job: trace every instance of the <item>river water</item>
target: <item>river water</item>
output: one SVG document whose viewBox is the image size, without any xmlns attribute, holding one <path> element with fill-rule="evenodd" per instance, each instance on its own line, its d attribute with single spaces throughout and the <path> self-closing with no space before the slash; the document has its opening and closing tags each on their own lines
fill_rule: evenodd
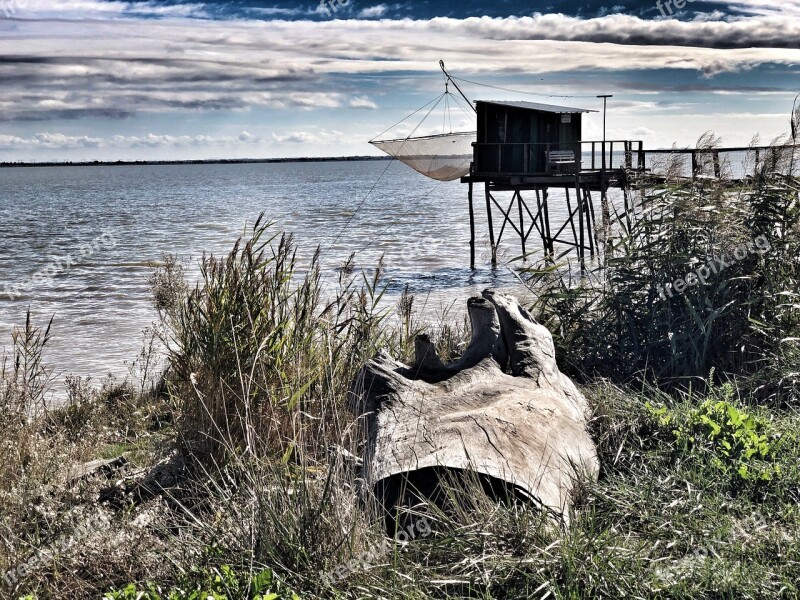
<svg viewBox="0 0 800 600">
<path fill-rule="evenodd" d="M 323 247 L 324 280 L 332 286 L 339 266 L 355 251 L 357 265 L 371 269 L 383 253 L 386 258 L 387 307 L 394 303 L 406 284 L 416 297 L 415 306 L 423 317 L 433 318 L 443 306 L 463 307 L 463 300 L 491 285 L 518 291 L 518 282 L 507 268 L 490 269 L 484 212 L 477 210 L 479 269 L 469 270 L 469 226 L 465 186 L 457 182 L 438 184 L 397 163 L 382 161 L 158 166 L 115 166 L 0 169 L 0 348 L 10 346 L 13 327 L 23 325 L 28 307 L 36 324 L 44 325 L 54 316 L 52 341 L 45 358 L 58 376 L 73 374 L 98 378 L 110 373 L 122 379 L 142 345 L 142 331 L 157 318 L 150 299 L 149 278 L 165 252 L 177 255 L 194 278 L 202 253 L 225 253 L 261 213 L 274 222 L 275 231 L 293 232 L 301 261 L 307 263 L 317 245 Z M 509 254 L 519 254 L 518 248 L 509 246 Z"/>
</svg>

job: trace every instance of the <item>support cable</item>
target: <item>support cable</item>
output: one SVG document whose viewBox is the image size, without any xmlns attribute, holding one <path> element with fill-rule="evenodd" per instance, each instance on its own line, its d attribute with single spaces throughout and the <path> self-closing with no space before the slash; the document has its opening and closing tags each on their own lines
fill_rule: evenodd
<svg viewBox="0 0 800 600">
<path fill-rule="evenodd" d="M 367 201 L 370 197 L 375 189 L 395 160 L 395 155 L 394 155 L 366 194 L 356 207 L 343 227 L 339 231 L 334 239 L 322 255 L 324 257 L 338 241 L 344 232 L 350 225 L 355 216 Z M 432 106 L 426 115 L 405 139 L 397 153 L 401 151 L 405 144 L 422 125 L 425 121 L 440 103 L 445 94 L 441 94 L 436 100 L 436 103 Z M 424 108 L 430 105 L 434 101 L 430 101 Z M 412 114 L 418 113 L 423 109 L 419 109 Z M 407 118 L 397 124 L 401 123 Z"/>
</svg>

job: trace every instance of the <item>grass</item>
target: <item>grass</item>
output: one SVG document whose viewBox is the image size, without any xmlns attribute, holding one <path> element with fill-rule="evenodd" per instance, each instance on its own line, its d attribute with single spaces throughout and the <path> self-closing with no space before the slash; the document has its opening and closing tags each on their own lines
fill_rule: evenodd
<svg viewBox="0 0 800 600">
<path fill-rule="evenodd" d="M 590 427 L 600 455 L 601 477 L 578 485 L 570 525 L 562 528 L 523 503 L 493 503 L 473 480 L 443 482 L 451 509 L 417 514 L 413 534 L 386 538 L 382 516 L 363 489 L 351 456 L 360 453 L 354 420 L 348 409 L 350 387 L 360 366 L 380 349 L 406 359 L 422 327 L 415 323 L 412 297 L 404 293 L 393 321 L 382 295 L 380 267 L 366 274 L 344 264 L 334 293 L 322 295 L 318 260 L 301 268 L 291 239 L 261 221 L 224 257 L 203 257 L 199 284 L 190 289 L 177 262 L 170 260 L 153 276 L 154 302 L 162 320 L 157 332 L 169 349 L 165 373 L 155 379 L 152 336 L 133 365 L 130 383 L 107 382 L 97 391 L 80 378 L 67 380 L 69 403 L 55 410 L 44 403 L 52 379 L 45 365 L 49 327 L 37 328 L 30 317 L 15 335 L 0 378 L 0 568 L 2 597 L 147 599 L 254 598 L 800 598 L 800 415 L 796 399 L 794 344 L 780 340 L 796 337 L 796 184 L 766 174 L 748 187 L 725 193 L 705 187 L 685 193 L 673 186 L 643 201 L 643 224 L 621 233 L 608 256 L 608 278 L 564 289 L 549 269 L 533 273 L 538 313 L 556 335 L 560 362 L 582 380 L 593 411 Z M 653 291 L 716 251 L 767 233 L 774 252 L 748 258 L 687 295 L 659 300 Z M 124 454 L 134 459 L 127 471 L 69 481 L 65 467 Z M 437 326 L 441 354 L 456 357 L 466 342 L 466 327 L 450 322 Z"/>
</svg>

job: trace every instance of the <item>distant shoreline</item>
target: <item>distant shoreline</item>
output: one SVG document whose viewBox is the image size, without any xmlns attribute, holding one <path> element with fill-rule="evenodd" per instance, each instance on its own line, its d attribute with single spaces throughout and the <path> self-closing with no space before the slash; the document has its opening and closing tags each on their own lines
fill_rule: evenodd
<svg viewBox="0 0 800 600">
<path fill-rule="evenodd" d="M 349 157 L 321 157 L 287 158 L 241 159 L 210 159 L 188 160 L 153 160 L 131 161 L 99 161 L 25 162 L 0 162 L 0 168 L 33 167 L 75 167 L 98 166 L 156 166 L 189 165 L 236 164 L 302 163 L 309 162 L 339 162 L 362 161 L 377 161 L 392 160 L 389 156 L 353 156 Z"/>
</svg>

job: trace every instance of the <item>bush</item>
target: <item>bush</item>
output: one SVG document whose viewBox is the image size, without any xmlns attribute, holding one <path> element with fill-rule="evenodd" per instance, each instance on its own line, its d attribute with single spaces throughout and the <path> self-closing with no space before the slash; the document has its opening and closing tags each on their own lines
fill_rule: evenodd
<svg viewBox="0 0 800 600">
<path fill-rule="evenodd" d="M 350 265 L 343 269 L 335 298 L 324 304 L 321 298 L 319 251 L 304 274 L 300 272 L 291 236 L 270 235 L 270 225 L 259 218 L 247 240 L 239 240 L 227 257 L 203 256 L 199 283 L 174 310 L 162 310 L 167 332 L 166 342 L 169 349 L 169 390 L 178 407 L 178 427 L 184 447 L 201 459 L 224 462 L 226 456 L 242 453 L 267 453 L 274 457 L 303 462 L 303 452 L 312 457 L 323 457 L 340 423 L 336 415 L 346 408 L 346 397 L 350 383 L 363 362 L 375 354 L 383 338 L 379 327 L 386 313 L 378 310 L 380 266 L 360 290 L 354 289 Z M 181 282 L 174 283 L 175 267 L 170 274 L 155 277 L 160 299 L 173 297 L 164 287 L 164 281 L 181 289 Z"/>
<path fill-rule="evenodd" d="M 700 182 L 694 185 L 654 184 L 635 209 L 635 218 L 619 218 L 617 237 L 609 244 L 602 268 L 577 281 L 567 281 L 563 266 L 548 265 L 528 270 L 529 285 L 537 297 L 533 312 L 553 333 L 561 361 L 572 373 L 604 376 L 621 383 L 644 379 L 669 389 L 703 385 L 714 368 L 721 382 L 734 375 L 753 376 L 751 389 L 762 399 L 795 400 L 798 396 L 800 304 L 797 300 L 800 283 L 800 208 L 797 180 L 766 173 L 736 188 L 729 182 Z"/>
</svg>

